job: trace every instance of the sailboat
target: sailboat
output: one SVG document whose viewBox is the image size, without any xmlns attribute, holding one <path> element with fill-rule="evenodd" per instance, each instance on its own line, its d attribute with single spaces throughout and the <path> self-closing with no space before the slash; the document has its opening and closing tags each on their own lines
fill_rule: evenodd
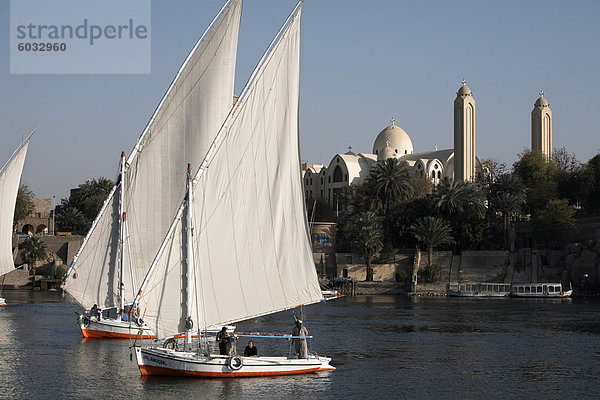
<svg viewBox="0 0 600 400">
<path fill-rule="evenodd" d="M 149 121 L 129 156 L 121 159 L 120 176 L 83 241 L 64 278 L 62 288 L 68 293 L 87 311 L 96 305 L 103 310 L 101 318 L 80 313 L 79 322 L 84 337 L 109 338 L 154 337 L 153 333 L 143 323 L 144 313 L 131 308 L 131 303 L 152 261 L 185 194 L 185 167 L 187 162 L 200 163 L 233 104 L 235 63 L 242 4 L 238 0 L 228 2 L 220 11 L 186 58 Z"/>
<path fill-rule="evenodd" d="M 202 333 L 207 326 L 228 324 L 323 301 L 312 256 L 301 181 L 298 134 L 300 21 L 302 0 L 296 6 L 262 57 L 241 94 L 237 103 L 225 120 L 196 173 L 188 166 L 187 193 L 158 251 L 134 301 L 134 305 L 145 312 L 147 323 L 159 338 L 183 337 L 182 341 L 165 340 L 163 346 L 133 347 L 141 375 L 165 375 L 222 378 L 302 374 L 334 369 L 329 358 L 312 353 L 307 358 L 289 357 L 248 357 L 211 354 L 211 347 Z M 287 337 L 293 339 L 311 339 L 307 337 Z M 193 342 L 194 333 L 201 339 Z"/>
<path fill-rule="evenodd" d="M 14 264 L 12 246 L 13 220 L 18 190 L 29 143 L 30 140 L 35 131 L 33 131 L 28 136 L 18 147 L 0 171 L 0 276 L 14 270 Z M 0 306 L 6 305 L 6 300 L 0 296 Z"/>
</svg>

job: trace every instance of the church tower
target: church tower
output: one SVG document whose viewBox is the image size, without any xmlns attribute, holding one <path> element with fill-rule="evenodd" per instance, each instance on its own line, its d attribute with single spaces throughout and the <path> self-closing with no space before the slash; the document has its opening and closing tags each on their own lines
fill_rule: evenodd
<svg viewBox="0 0 600 400">
<path fill-rule="evenodd" d="M 475 181 L 475 176 L 476 159 L 475 156 L 475 102 L 473 98 L 471 90 L 466 85 L 466 81 L 462 81 L 463 86 L 458 90 L 454 105 L 454 180 Z"/>
<path fill-rule="evenodd" d="M 532 134 L 531 138 L 532 142 L 531 147 L 532 151 L 541 151 L 549 161 L 552 157 L 552 113 L 548 102 L 544 96 L 543 90 L 537 100 L 531 113 L 531 128 Z"/>
</svg>

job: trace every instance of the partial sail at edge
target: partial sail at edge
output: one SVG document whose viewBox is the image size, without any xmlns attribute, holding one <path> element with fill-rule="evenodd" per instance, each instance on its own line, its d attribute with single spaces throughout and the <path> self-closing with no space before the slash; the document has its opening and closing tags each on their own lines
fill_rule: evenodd
<svg viewBox="0 0 600 400">
<path fill-rule="evenodd" d="M 12 251 L 12 236 L 13 220 L 17 195 L 28 147 L 29 141 L 34 132 L 32 132 L 13 154 L 0 171 L 0 275 L 14 270 L 14 263 Z"/>
<path fill-rule="evenodd" d="M 310 244 L 301 183 L 298 125 L 300 23 L 300 5 L 297 11 L 243 94 L 218 136 L 213 155 L 195 185 L 191 210 L 194 223 L 194 246 L 195 272 L 191 273 L 194 284 L 191 306 L 194 326 L 200 328 L 232 321 L 237 321 L 319 301 L 322 297 L 318 283 Z M 185 331 L 185 288 L 182 275 L 185 271 L 185 224 L 179 219 L 171 236 L 166 239 L 166 248 L 158 260 L 155 272 L 150 275 L 139 301 L 139 308 L 150 328 L 161 338 Z"/>
<path fill-rule="evenodd" d="M 209 146 L 232 106 L 238 36 L 242 5 L 242 0 L 229 0 L 191 52 L 140 138 L 128 160 L 128 166 L 125 177 L 125 209 L 127 213 L 128 241 L 125 247 L 126 266 L 132 261 L 132 273 L 126 270 L 126 302 L 131 302 L 184 196 L 185 178 L 185 167 L 188 162 L 199 163 L 204 157 Z M 118 302 L 118 274 L 119 196 L 114 196 L 120 188 L 120 184 L 110 195 L 95 222 L 65 279 L 65 288 L 83 307 L 88 308 L 95 304 L 105 307 L 115 306 Z"/>
</svg>

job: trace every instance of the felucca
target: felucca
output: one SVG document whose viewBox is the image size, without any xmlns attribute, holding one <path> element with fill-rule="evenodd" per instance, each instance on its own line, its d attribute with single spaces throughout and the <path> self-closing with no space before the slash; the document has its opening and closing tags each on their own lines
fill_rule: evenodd
<svg viewBox="0 0 600 400">
<path fill-rule="evenodd" d="M 287 357 L 248 357 L 212 354 L 207 338 L 202 334 L 208 326 L 228 324 L 309 304 L 323 301 L 313 261 L 301 181 L 298 133 L 300 20 L 302 2 L 299 2 L 259 62 L 234 107 L 227 117 L 195 174 L 188 166 L 187 193 L 142 284 L 134 305 L 145 312 L 145 320 L 159 338 L 183 336 L 182 343 L 167 339 L 162 346 L 134 347 L 141 375 L 165 375 L 221 378 L 301 374 L 334 369 L 329 358 L 310 353 L 307 358 Z M 305 341 L 309 336 L 286 337 Z M 230 7 L 239 2 L 231 1 L 225 5 Z M 194 334 L 201 339 L 192 341 Z"/>
<path fill-rule="evenodd" d="M 187 162 L 199 164 L 232 106 L 239 23 L 241 14 L 241 2 L 235 0 L 228 7 L 223 7 L 188 55 L 127 159 L 122 155 L 119 178 L 92 225 L 63 280 L 63 287 L 86 311 L 97 305 L 101 313 L 80 314 L 79 322 L 84 337 L 111 338 L 155 337 L 143 322 L 144 314 L 130 305 L 169 227 L 185 195 L 185 167 Z"/>
<path fill-rule="evenodd" d="M 35 131 L 33 131 L 28 136 L 19 146 L 5 164 L 0 171 L 0 276 L 14 270 L 14 264 L 12 248 L 13 219 L 15 210 L 16 200 L 24 164 L 30 140 Z M 6 300 L 0 296 L 0 306 L 6 305 Z"/>
</svg>

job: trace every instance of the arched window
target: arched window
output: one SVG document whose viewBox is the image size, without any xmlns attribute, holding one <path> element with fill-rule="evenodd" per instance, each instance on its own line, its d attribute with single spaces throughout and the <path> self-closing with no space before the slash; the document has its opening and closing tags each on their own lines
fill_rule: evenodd
<svg viewBox="0 0 600 400">
<path fill-rule="evenodd" d="M 435 171 L 432 171 L 431 173 L 432 177 L 431 175 L 432 179 L 435 179 Z"/>
<path fill-rule="evenodd" d="M 342 168 L 341 170 L 340 166 L 336 166 L 335 170 L 334 171 L 334 177 L 333 181 L 334 183 L 341 182 L 343 181 L 343 177 Z"/>
<path fill-rule="evenodd" d="M 438 178 L 439 179 L 441 179 L 441 171 L 439 171 L 437 172 Z"/>
</svg>

